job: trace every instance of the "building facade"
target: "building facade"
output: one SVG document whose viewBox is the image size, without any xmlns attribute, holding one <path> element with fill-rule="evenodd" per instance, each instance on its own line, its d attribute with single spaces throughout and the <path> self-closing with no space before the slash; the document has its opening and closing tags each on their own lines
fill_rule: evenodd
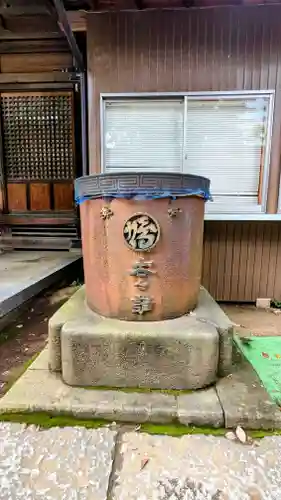
<svg viewBox="0 0 281 500">
<path fill-rule="evenodd" d="M 180 171 L 210 177 L 214 201 L 206 206 L 203 283 L 218 301 L 254 301 L 258 297 L 281 297 L 281 257 L 279 187 L 280 182 L 281 56 L 280 5 L 252 6 L 215 7 L 207 9 L 161 10 L 121 12 L 91 13 L 87 15 L 87 51 L 90 172 L 123 171 L 127 169 L 159 171 Z"/>
<path fill-rule="evenodd" d="M 182 172 L 203 175 L 211 179 L 213 202 L 207 204 L 204 239 L 203 283 L 213 296 L 220 301 L 250 302 L 259 297 L 281 298 L 281 223 L 280 168 L 281 138 L 281 7 L 280 3 L 257 5 L 257 0 L 246 0 L 238 5 L 227 5 L 232 0 L 97 0 L 93 2 L 78 0 L 57 0 L 53 2 L 60 11 L 64 9 L 85 59 L 87 83 L 87 99 L 84 111 L 88 116 L 88 134 L 81 134 L 81 108 L 78 84 L 73 77 L 73 56 L 56 19 L 52 19 L 48 2 L 18 2 L 14 0 L 2 25 L 0 20 L 0 89 L 1 97 L 0 220 L 2 231 L 0 243 L 9 239 L 13 248 L 23 247 L 66 248 L 78 232 L 77 215 L 73 198 L 73 179 L 87 171 L 82 168 L 81 137 L 88 137 L 89 173 L 131 170 Z"/>
</svg>

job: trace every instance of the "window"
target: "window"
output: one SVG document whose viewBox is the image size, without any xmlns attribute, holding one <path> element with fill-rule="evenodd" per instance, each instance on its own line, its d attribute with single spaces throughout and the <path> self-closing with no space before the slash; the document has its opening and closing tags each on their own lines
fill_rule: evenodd
<svg viewBox="0 0 281 500">
<path fill-rule="evenodd" d="M 103 168 L 105 172 L 133 171 L 158 171 L 191 173 L 205 176 L 211 179 L 211 190 L 214 201 L 206 205 L 206 211 L 210 216 L 236 214 L 263 214 L 265 210 L 269 162 L 273 92 L 230 94 L 211 93 L 203 95 L 191 94 L 180 96 L 126 98 L 104 98 L 103 140 Z"/>
<path fill-rule="evenodd" d="M 183 126 L 183 101 L 154 101 L 144 101 L 106 102 L 105 127 L 105 164 L 107 172 L 115 172 L 127 170 L 143 171 L 144 170 L 182 172 Z"/>
</svg>

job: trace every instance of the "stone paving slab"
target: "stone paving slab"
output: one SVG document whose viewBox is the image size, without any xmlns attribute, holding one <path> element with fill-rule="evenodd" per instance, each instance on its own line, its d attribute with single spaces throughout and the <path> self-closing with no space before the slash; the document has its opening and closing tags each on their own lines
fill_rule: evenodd
<svg viewBox="0 0 281 500">
<path fill-rule="evenodd" d="M 225 427 L 230 428 L 234 427 L 238 423 L 245 428 L 250 429 L 281 429 L 281 413 L 280 409 L 270 398 L 252 367 L 247 361 L 242 361 L 234 372 L 229 376 L 219 380 L 216 386 L 217 393 L 223 408 L 225 419 Z"/>
<path fill-rule="evenodd" d="M 174 438 L 166 436 L 154 436 L 145 434 L 127 433 L 122 436 L 122 443 L 120 448 L 121 456 L 116 470 L 113 500 L 280 500 L 281 482 L 281 437 L 267 437 L 260 441 L 258 447 L 231 442 L 224 438 L 218 438 L 213 436 L 187 435 L 180 438 Z"/>
<path fill-rule="evenodd" d="M 0 423 L 0 500 L 106 500 L 110 474 L 112 466 L 112 456 L 115 444 L 116 433 L 106 428 L 95 430 L 88 430 L 82 427 L 55 428 L 48 430 L 39 430 L 34 426 L 27 427 L 19 424 Z"/>
<path fill-rule="evenodd" d="M 194 425 L 198 427 L 204 427 L 212 423 L 212 427 L 219 428 L 224 426 L 224 418 L 223 411 L 216 392 L 215 388 L 210 388 L 207 390 L 202 390 L 194 392 L 190 394 L 185 394 L 177 396 L 178 408 L 177 416 L 180 423 L 186 425 Z"/>
<path fill-rule="evenodd" d="M 164 423 L 173 421 L 177 414 L 177 404 L 175 396 L 158 392 L 145 393 L 127 392 L 117 390 L 87 389 L 68 386 L 61 379 L 59 374 L 50 372 L 47 367 L 48 354 L 45 349 L 30 367 L 0 401 L 0 413 L 19 412 L 46 412 L 54 414 L 67 414 L 82 418 L 106 419 L 111 421 L 134 422 L 141 422 L 152 421 L 156 423 Z"/>
</svg>

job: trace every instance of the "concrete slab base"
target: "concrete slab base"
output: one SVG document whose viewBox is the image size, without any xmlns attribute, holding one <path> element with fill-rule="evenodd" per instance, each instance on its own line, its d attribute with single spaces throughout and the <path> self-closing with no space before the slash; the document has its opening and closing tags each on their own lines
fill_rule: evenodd
<svg viewBox="0 0 281 500">
<path fill-rule="evenodd" d="M 207 427 L 222 427 L 231 428 L 241 425 L 246 429 L 281 429 L 281 411 L 270 399 L 249 364 L 244 363 L 230 376 L 220 380 L 216 386 L 206 389 L 193 392 L 177 392 L 145 391 L 139 392 L 111 389 L 87 389 L 66 385 L 62 380 L 60 374 L 50 372 L 48 368 L 49 351 L 47 347 L 0 401 L 0 422 L 2 414 L 22 412 L 45 412 L 51 415 L 68 415 L 82 419 L 104 419 L 110 421 L 133 423 L 175 424 L 175 421 L 186 426 Z"/>
<path fill-rule="evenodd" d="M 202 288 L 198 306 L 193 313 L 173 320 L 154 322 L 134 321 L 121 321 L 102 317 L 89 310 L 85 303 L 85 291 L 82 287 L 49 321 L 50 369 L 54 371 L 61 371 L 63 380 L 68 384 L 80 386 L 135 387 L 167 389 L 197 389 L 213 384 L 219 375 L 230 372 L 232 354 L 232 324 L 207 292 Z"/>
<path fill-rule="evenodd" d="M 254 429 L 268 429 L 281 428 L 281 413 L 280 409 L 269 397 L 266 391 L 262 386 L 260 380 L 250 364 L 242 359 L 240 364 L 238 364 L 235 371 L 227 377 L 219 380 L 216 386 L 217 393 L 224 410 L 225 425 L 228 428 L 234 427 L 238 421 L 242 427 Z"/>
<path fill-rule="evenodd" d="M 72 253 L 65 251 L 30 251 L 16 251 L 4 253 L 0 255 L 0 328 L 3 328 L 10 320 L 11 314 L 32 298 L 45 289 L 61 279 L 66 272 L 70 273 L 73 268 L 81 261 L 81 255 Z"/>
</svg>

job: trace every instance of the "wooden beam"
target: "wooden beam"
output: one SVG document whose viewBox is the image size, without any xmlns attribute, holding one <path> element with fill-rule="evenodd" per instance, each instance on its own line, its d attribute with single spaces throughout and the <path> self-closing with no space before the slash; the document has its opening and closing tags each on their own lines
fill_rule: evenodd
<svg viewBox="0 0 281 500">
<path fill-rule="evenodd" d="M 78 46 L 67 17 L 65 9 L 62 0 L 53 0 L 57 15 L 58 23 L 61 29 L 65 35 L 67 40 L 77 68 L 80 72 L 84 72 L 85 68 L 83 57 Z"/>
<path fill-rule="evenodd" d="M 83 11 L 79 10 L 77 11 L 67 11 L 67 18 L 73 32 L 86 32 L 87 28 L 86 27 L 86 15 L 87 15 L 86 11 Z"/>
<path fill-rule="evenodd" d="M 49 39 L 21 40 L 23 41 L 13 40 L 8 41 L 6 40 L 0 40 L 0 54 L 11 54 L 16 53 L 16 54 L 39 53 L 54 53 L 58 52 L 60 53 L 65 52 L 69 52 L 69 47 L 64 37 L 60 39 Z"/>
<path fill-rule="evenodd" d="M 0 41 L 4 40 L 8 41 L 9 40 L 24 40 L 29 39 L 27 40 L 50 39 L 60 39 L 61 37 L 61 32 L 57 31 L 44 32 L 36 31 L 17 31 L 19 32 L 5 30 L 1 30 L 1 26 L 0 28 Z"/>
<path fill-rule="evenodd" d="M 92 11 L 98 10 L 98 0 L 86 0 L 87 4 Z"/>
<path fill-rule="evenodd" d="M 49 14 L 50 12 L 48 8 L 48 7 L 40 5 L 40 2 L 37 2 L 37 5 L 32 6 L 26 5 L 22 7 L 15 7 L 11 6 L 7 7 L 0 6 L 0 15 L 4 16 L 5 17 L 22 16 L 29 15 L 40 15 Z"/>
<path fill-rule="evenodd" d="M 33 82 L 27 83 L 6 83 L 4 84 L 0 83 L 0 92 L 11 91 L 11 92 L 32 91 L 36 92 L 41 90 L 45 92 L 48 90 L 52 91 L 61 90 L 73 90 L 73 82 Z"/>
<path fill-rule="evenodd" d="M 50 213 L 49 215 L 41 214 L 37 217 L 35 213 L 15 214 L 8 214 L 0 216 L 0 223 L 8 225 L 24 225 L 31 224 L 38 225 L 43 224 L 49 225 L 53 224 L 58 225 L 68 225 L 76 222 L 77 218 L 74 211 L 69 211 L 68 214 L 62 212 L 60 213 Z"/>
<path fill-rule="evenodd" d="M 281 88 L 276 88 L 275 99 L 274 114 L 273 123 L 271 145 L 271 149 L 270 168 L 268 184 L 267 205 L 267 213 L 273 214 L 277 212 L 278 203 L 280 180 L 280 162 L 281 140 Z"/>
<path fill-rule="evenodd" d="M 7 204 L 6 187 L 4 173 L 4 167 L 3 148 L 3 144 L 2 123 L 0 119 L 0 214 L 3 213 L 6 208 Z M 1 232 L 1 226 L 0 228 L 0 234 Z"/>
<path fill-rule="evenodd" d="M 67 71 L 73 69 L 73 60 L 70 52 L 56 53 L 51 52 L 43 55 L 40 53 L 24 54 L 1 54 L 1 73 L 25 73 L 27 72 L 32 73 L 60 71 Z"/>
<path fill-rule="evenodd" d="M 37 38 L 51 38 L 54 36 L 63 37 L 56 22 L 56 18 L 49 15 L 43 16 L 23 16 L 5 17 L 5 24 L 4 28 L 0 23 L 0 39 L 13 39 L 28 38 L 32 39 Z"/>
<path fill-rule="evenodd" d="M 27 73 L 0 73 L 0 85 L 6 83 L 10 84 L 11 83 L 26 83 L 61 82 L 67 82 L 71 81 L 72 73 L 66 72 L 55 71 L 53 72 Z"/>
</svg>

